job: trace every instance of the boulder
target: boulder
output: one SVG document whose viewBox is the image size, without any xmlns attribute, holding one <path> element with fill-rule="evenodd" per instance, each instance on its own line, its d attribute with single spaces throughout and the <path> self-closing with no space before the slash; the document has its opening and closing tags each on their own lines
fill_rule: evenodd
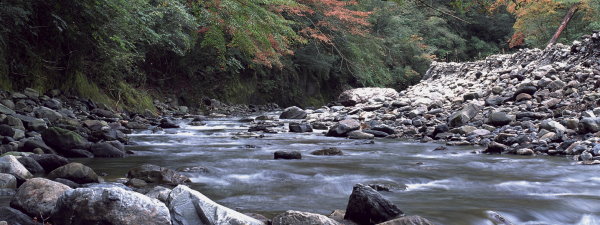
<svg viewBox="0 0 600 225">
<path fill-rule="evenodd" d="M 9 155 L 5 155 L 7 156 L 0 157 L 0 173 L 6 173 L 11 174 L 18 178 L 19 179 L 27 179 L 33 177 L 33 175 L 19 162 L 15 156 Z"/>
<path fill-rule="evenodd" d="M 82 137 L 78 134 L 72 131 L 61 128 L 56 127 L 52 127 L 47 129 L 42 133 L 42 137 L 45 143 L 49 146 L 60 152 L 61 150 L 65 150 L 77 148 L 87 148 L 87 141 Z"/>
<path fill-rule="evenodd" d="M 302 157 L 300 152 L 296 151 L 278 151 L 274 152 L 274 159 L 285 159 L 289 160 L 294 159 L 301 159 Z"/>
<path fill-rule="evenodd" d="M 378 224 L 376 225 L 433 225 L 435 224 L 425 218 L 418 216 L 415 215 L 411 216 L 405 216 Z"/>
<path fill-rule="evenodd" d="M 513 99 L 515 99 L 519 94 L 524 93 L 528 94 L 529 95 L 533 96 L 537 90 L 538 89 L 534 86 L 522 86 L 518 88 L 517 89 L 513 95 Z"/>
<path fill-rule="evenodd" d="M 26 88 L 25 90 L 24 88 L 23 94 L 30 98 L 35 99 L 39 98 L 40 95 L 38 91 L 34 89 L 30 88 Z"/>
<path fill-rule="evenodd" d="M 508 146 L 495 142 L 491 142 L 483 152 L 485 153 L 492 154 L 500 154 L 508 149 Z"/>
<path fill-rule="evenodd" d="M 292 106 L 285 109 L 284 110 L 280 115 L 279 118 L 282 119 L 305 119 L 307 115 L 307 113 L 303 110 L 300 108 L 296 106 Z"/>
<path fill-rule="evenodd" d="M 25 130 L 24 124 L 23 123 L 19 118 L 9 115 L 2 121 L 1 121 L 2 123 L 10 126 L 16 129 Z"/>
<path fill-rule="evenodd" d="M 199 224 L 222 225 L 230 224 L 233 225 L 264 225 L 264 223 L 258 220 L 218 204 L 208 198 L 199 192 L 191 189 L 188 187 L 180 184 L 169 193 L 168 204 L 172 217 L 173 225 L 195 225 Z"/>
<path fill-rule="evenodd" d="M 74 158 L 94 158 L 94 154 L 89 151 L 81 149 L 72 149 L 64 151 L 62 153 L 65 157 Z"/>
<path fill-rule="evenodd" d="M 160 122 L 159 127 L 164 128 L 180 128 L 180 126 L 169 118 L 162 118 Z"/>
<path fill-rule="evenodd" d="M 311 125 L 307 123 L 291 123 L 290 122 L 289 127 L 290 132 L 300 133 L 309 132 L 313 132 L 313 129 Z"/>
<path fill-rule="evenodd" d="M 340 121 L 339 122 L 329 129 L 329 130 L 326 135 L 327 136 L 340 137 L 346 137 L 349 132 L 360 129 L 360 122 L 356 120 L 351 119 L 348 119 Z"/>
<path fill-rule="evenodd" d="M 127 177 L 131 179 L 132 178 L 137 178 L 145 181 L 149 183 L 154 183 L 174 185 L 182 184 L 190 181 L 189 178 L 179 173 L 174 170 L 150 164 L 144 164 L 140 166 L 132 169 L 128 172 Z"/>
<path fill-rule="evenodd" d="M 171 189 L 164 187 L 160 186 L 156 186 L 147 193 L 145 195 L 149 197 L 154 198 L 166 203 L 171 192 Z"/>
<path fill-rule="evenodd" d="M 383 100 L 388 99 L 393 100 L 391 99 L 396 99 L 400 96 L 396 90 L 389 88 L 357 88 L 353 89 L 347 90 L 340 94 L 338 101 L 345 106 L 353 106 L 357 104 L 369 102 L 369 100 L 376 99 L 381 99 Z"/>
<path fill-rule="evenodd" d="M 578 126 L 580 134 L 581 133 L 592 133 L 599 132 L 600 130 L 600 117 L 586 117 L 582 119 L 581 119 Z"/>
<path fill-rule="evenodd" d="M 373 139 L 375 135 L 371 134 L 358 130 L 354 130 L 356 131 L 352 131 L 347 134 L 348 138 L 353 139 Z"/>
<path fill-rule="evenodd" d="M 68 164 L 69 162 L 70 161 L 66 158 L 58 155 L 52 154 L 34 154 L 29 156 L 41 165 L 43 169 L 47 172 L 53 171 L 55 169 Z"/>
<path fill-rule="evenodd" d="M 119 117 L 116 114 L 109 110 L 102 109 L 96 108 L 91 111 L 91 113 L 100 117 L 110 118 L 114 118 Z"/>
<path fill-rule="evenodd" d="M 16 194 L 12 199 L 10 203 L 11 207 L 18 209 L 29 215 L 29 216 L 36 217 L 42 216 L 44 219 L 50 216 L 59 197 L 65 192 L 72 189 L 71 188 L 63 184 L 42 178 L 33 178 L 28 180 L 19 187 Z"/>
<path fill-rule="evenodd" d="M 514 117 L 510 116 L 507 113 L 499 111 L 498 112 L 494 112 L 490 114 L 487 120 L 487 123 L 494 126 L 502 126 L 510 124 L 514 119 Z"/>
<path fill-rule="evenodd" d="M 157 200 L 132 191 L 128 191 L 118 187 L 93 187 L 91 188 L 80 188 L 67 191 L 63 195 L 59 197 L 51 219 L 54 224 L 68 225 L 87 224 L 108 224 L 131 225 L 172 225 L 169 210 L 164 203 Z"/>
<path fill-rule="evenodd" d="M 562 133 L 566 131 L 566 128 L 561 124 L 560 123 L 550 119 L 546 120 L 545 120 L 540 123 L 540 128 L 543 129 L 557 133 Z"/>
<path fill-rule="evenodd" d="M 63 115 L 56 111 L 46 107 L 42 106 L 41 107 L 37 107 L 34 109 L 34 113 L 37 118 L 45 118 L 52 123 L 56 122 L 64 117 L 63 116 Z"/>
<path fill-rule="evenodd" d="M 473 104 L 467 104 L 459 111 L 452 114 L 448 119 L 448 125 L 452 127 L 458 127 L 466 124 L 478 114 L 481 109 L 481 107 L 477 105 Z"/>
<path fill-rule="evenodd" d="M 0 189 L 16 189 L 17 187 L 17 181 L 16 179 L 13 175 L 5 173 L 0 173 Z"/>
<path fill-rule="evenodd" d="M 318 155 L 331 156 L 338 155 L 336 156 L 343 155 L 343 152 L 339 149 L 335 147 L 330 147 L 332 148 L 329 148 L 318 150 L 311 152 L 312 155 Z"/>
<path fill-rule="evenodd" d="M 0 207 L 0 221 L 5 221 L 10 225 L 42 225 L 41 223 L 35 222 L 32 218 L 20 211 L 16 209 L 10 207 L 4 206 L 5 207 Z"/>
<path fill-rule="evenodd" d="M 365 129 L 361 131 L 368 134 L 374 135 L 374 137 L 384 137 L 389 136 L 389 134 L 385 132 L 381 131 L 373 130 L 369 129 Z"/>
<path fill-rule="evenodd" d="M 92 183 L 99 183 L 99 178 L 97 174 L 91 168 L 84 165 L 80 163 L 74 163 L 70 163 L 55 169 L 48 174 L 48 178 L 51 179 L 61 178 L 70 180 L 79 184 Z"/>
<path fill-rule="evenodd" d="M 23 149 L 22 151 L 28 152 L 32 152 L 33 150 L 37 148 L 42 149 L 44 153 L 50 154 L 54 154 L 57 152 L 56 151 L 44 143 L 43 140 L 37 139 L 29 139 L 24 142 Z"/>
<path fill-rule="evenodd" d="M 356 184 L 353 188 L 352 194 L 350 196 L 346 211 L 344 218 L 355 222 L 361 225 L 368 225 L 388 221 L 404 214 L 399 208 L 386 199 L 378 192 L 371 187 L 360 184 Z"/>
<path fill-rule="evenodd" d="M 15 133 L 15 130 L 11 127 L 9 125 L 1 124 L 0 127 L 0 136 L 11 137 L 13 137 Z"/>
<path fill-rule="evenodd" d="M 46 172 L 44 169 L 37 161 L 30 157 L 19 157 L 18 160 L 29 172 L 35 175 L 42 175 L 46 173 Z"/>
<path fill-rule="evenodd" d="M 0 103 L 0 113 L 3 114 L 10 115 L 15 114 L 15 111 L 8 107 Z"/>
<path fill-rule="evenodd" d="M 372 130 L 384 132 L 390 135 L 395 134 L 396 132 L 394 129 L 389 126 L 384 124 L 379 124 L 381 125 L 377 125 L 370 128 Z"/>
<path fill-rule="evenodd" d="M 124 157 L 125 153 L 111 144 L 107 142 L 100 142 L 102 143 L 98 143 L 92 144 L 89 150 L 94 156 L 94 157 L 105 158 L 117 158 Z"/>
<path fill-rule="evenodd" d="M 272 225 L 343 225 L 338 222 L 323 215 L 312 213 L 289 210 L 276 216 L 272 220 Z"/>
</svg>

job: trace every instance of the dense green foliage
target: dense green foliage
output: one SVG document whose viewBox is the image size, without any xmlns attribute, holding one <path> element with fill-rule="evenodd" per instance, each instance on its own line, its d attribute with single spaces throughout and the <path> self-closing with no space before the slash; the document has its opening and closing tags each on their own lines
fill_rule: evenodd
<svg viewBox="0 0 600 225">
<path fill-rule="evenodd" d="M 54 1 L 30 0 L 2 0 L 0 4 L 0 88 L 18 90 L 28 86 L 44 91 L 55 88 L 114 105 L 139 110 L 150 107 L 152 103 L 148 93 L 176 95 L 184 104 L 196 104 L 205 96 L 233 103 L 255 103 L 276 102 L 281 104 L 318 105 L 330 100 L 345 88 L 364 86 L 386 86 L 401 89 L 418 81 L 432 60 L 449 61 L 461 61 L 481 58 L 491 54 L 509 51 L 508 42 L 513 34 L 515 15 L 500 7 L 492 11 L 488 10 L 489 5 L 470 5 L 455 1 L 428 1 L 406 0 L 402 1 L 288 0 L 75 0 Z M 600 25 L 598 19 L 579 13 L 562 41 L 569 41 Z M 554 15 L 537 19 L 552 21 L 557 20 Z M 529 42 L 533 46 L 538 46 L 533 39 Z"/>
</svg>

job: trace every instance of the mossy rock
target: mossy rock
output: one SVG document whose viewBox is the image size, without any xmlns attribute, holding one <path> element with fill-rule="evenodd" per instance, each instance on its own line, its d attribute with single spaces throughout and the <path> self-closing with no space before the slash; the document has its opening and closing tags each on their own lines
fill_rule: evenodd
<svg viewBox="0 0 600 225">
<path fill-rule="evenodd" d="M 42 137 L 45 143 L 58 151 L 63 151 L 78 148 L 86 148 L 88 141 L 75 132 L 61 128 L 57 127 L 51 127 L 46 130 L 42 133 Z"/>
</svg>

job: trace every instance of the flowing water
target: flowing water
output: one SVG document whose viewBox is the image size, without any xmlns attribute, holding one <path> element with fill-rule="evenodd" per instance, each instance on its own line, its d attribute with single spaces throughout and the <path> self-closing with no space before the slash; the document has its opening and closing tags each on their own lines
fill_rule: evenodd
<svg viewBox="0 0 600 225">
<path fill-rule="evenodd" d="M 370 184 L 383 184 L 392 187 L 391 192 L 380 192 L 408 215 L 420 215 L 438 224 L 493 224 L 488 218 L 491 210 L 497 212 L 516 224 L 600 224 L 600 166 L 577 166 L 573 161 L 558 157 L 526 157 L 506 155 L 483 155 L 470 153 L 478 149 L 471 147 L 452 147 L 444 151 L 431 151 L 441 144 L 425 144 L 383 139 L 376 139 L 374 144 L 339 138 L 324 137 L 321 130 L 306 134 L 281 133 L 267 134 L 261 138 L 233 138 L 234 133 L 247 131 L 249 123 L 236 122 L 239 118 L 210 119 L 205 126 L 188 126 L 182 121 L 182 129 L 167 129 L 161 133 L 142 132 L 129 136 L 137 145 L 128 147 L 135 155 L 120 159 L 94 159 L 78 160 L 98 171 L 109 174 L 105 179 L 110 181 L 125 176 L 128 170 L 143 163 L 150 163 L 174 169 L 181 167 L 200 166 L 207 170 L 188 174 L 192 181 L 190 186 L 221 204 L 240 211 L 260 213 L 269 217 L 286 210 L 308 211 L 328 215 L 333 209 L 345 209 L 353 185 L 357 183 Z M 303 160 L 273 160 L 273 152 L 278 150 L 295 150 L 302 152 Z M 309 152 L 334 146 L 343 150 L 344 156 L 312 156 Z"/>
</svg>

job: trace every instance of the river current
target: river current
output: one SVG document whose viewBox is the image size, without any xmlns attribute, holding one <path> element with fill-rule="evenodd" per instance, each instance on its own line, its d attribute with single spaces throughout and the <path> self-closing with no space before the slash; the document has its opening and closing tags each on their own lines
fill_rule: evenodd
<svg viewBox="0 0 600 225">
<path fill-rule="evenodd" d="M 89 159 L 77 160 L 91 167 L 98 173 L 107 173 L 106 180 L 111 181 L 124 177 L 129 169 L 144 163 L 150 163 L 174 169 L 185 167 L 201 167 L 199 171 L 186 173 L 192 180 L 190 186 L 221 204 L 242 212 L 261 213 L 269 218 L 286 210 L 298 210 L 328 215 L 334 209 L 345 209 L 353 185 L 357 183 L 370 184 L 380 184 L 391 188 L 389 192 L 381 191 L 383 195 L 394 203 L 407 215 L 420 215 L 437 224 L 493 224 L 489 218 L 490 211 L 497 212 L 515 224 L 600 224 L 600 166 L 583 166 L 563 157 L 496 155 L 474 154 L 478 147 L 450 147 L 443 151 L 433 151 L 440 143 L 420 143 L 386 139 L 376 139 L 373 144 L 341 138 L 325 137 L 322 130 L 301 134 L 282 132 L 275 134 L 266 134 L 262 137 L 247 137 L 238 133 L 247 131 L 249 123 L 238 122 L 240 118 L 211 118 L 202 126 L 189 126 L 185 121 L 181 121 L 182 128 L 165 130 L 154 133 L 147 131 L 131 134 L 130 139 L 137 144 L 128 147 L 135 155 L 117 159 Z M 279 150 L 294 150 L 302 153 L 302 160 L 273 160 L 273 153 Z M 335 146 L 344 152 L 344 156 L 314 156 L 309 152 Z"/>
</svg>

